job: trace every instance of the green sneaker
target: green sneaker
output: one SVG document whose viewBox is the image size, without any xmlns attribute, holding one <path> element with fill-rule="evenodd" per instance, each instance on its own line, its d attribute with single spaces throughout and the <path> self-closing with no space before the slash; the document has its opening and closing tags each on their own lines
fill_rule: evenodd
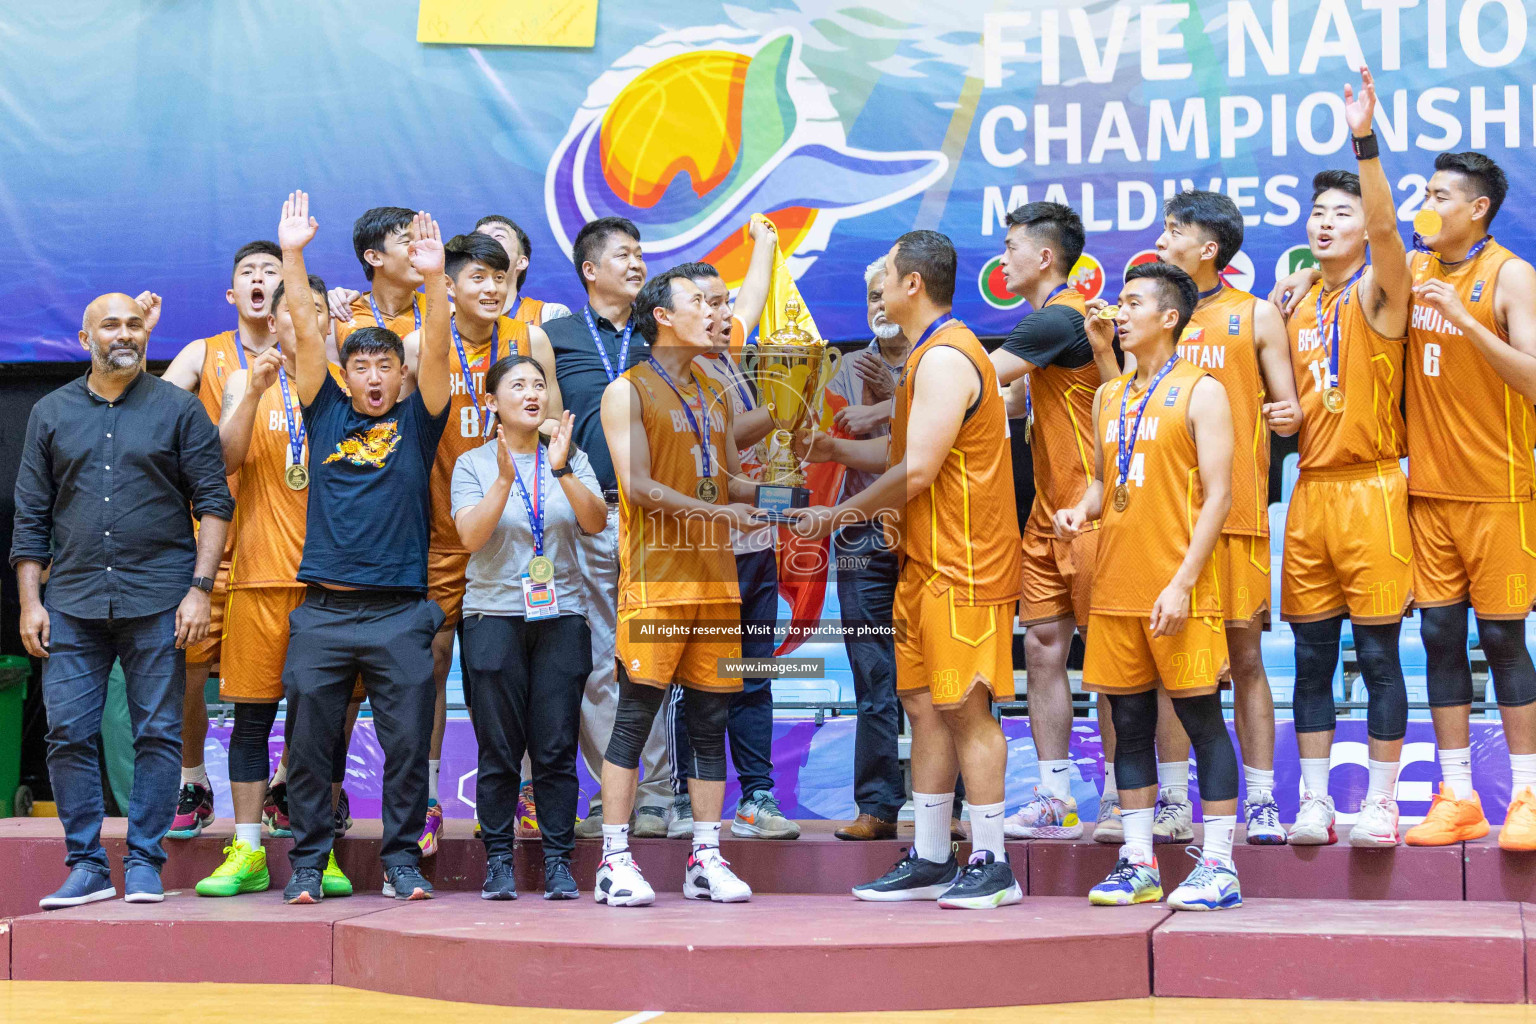
<svg viewBox="0 0 1536 1024">
<path fill-rule="evenodd" d="M 227 858 L 210 876 L 198 882 L 195 888 L 198 895 L 214 897 L 225 897 L 239 894 L 265 891 L 271 886 L 265 850 L 261 846 L 253 849 L 246 843 L 236 839 L 223 849 Z"/>
<path fill-rule="evenodd" d="M 345 897 L 353 894 L 353 887 L 350 881 L 340 868 L 337 862 L 334 849 L 330 852 L 326 868 L 322 875 L 322 892 L 325 897 Z"/>
</svg>

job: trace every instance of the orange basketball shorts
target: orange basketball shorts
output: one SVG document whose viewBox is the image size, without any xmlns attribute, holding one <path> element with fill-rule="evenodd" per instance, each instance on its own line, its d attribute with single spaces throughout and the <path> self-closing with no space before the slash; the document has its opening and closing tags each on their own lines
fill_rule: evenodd
<svg viewBox="0 0 1536 1024">
<path fill-rule="evenodd" d="M 1398 463 L 1393 460 L 1324 470 L 1304 470 L 1294 489 L 1288 512 L 1282 567 L 1282 618 L 1288 621 L 1317 621 L 1346 613 L 1359 624 L 1384 624 L 1398 621 L 1413 602 L 1413 559 L 1409 527 L 1407 481 Z"/>
<path fill-rule="evenodd" d="M 1414 557 L 1414 595 L 1418 607 L 1449 606 L 1469 599 L 1478 617 L 1490 619 L 1523 619 L 1533 607 L 1532 585 L 1536 580 L 1536 503 L 1470 502 L 1413 496 L 1408 500 Z"/>
<path fill-rule="evenodd" d="M 1177 696 L 1196 696 L 1217 691 L 1219 678 L 1227 671 L 1228 655 L 1224 624 L 1220 618 L 1190 618 L 1178 635 L 1152 637 L 1149 616 L 1092 614 L 1087 634 L 1083 673 L 1085 690 L 1123 695 L 1144 692 L 1158 686 Z"/>
<path fill-rule="evenodd" d="M 987 687 L 994 701 L 1012 700 L 1014 693 L 1012 646 L 1015 602 L 986 605 L 964 605 L 957 602 L 952 588 L 938 593 L 918 581 L 900 580 L 896 586 L 892 619 L 899 624 L 895 646 L 897 694 L 906 695 L 929 691 L 935 708 L 955 707 L 965 702 L 975 685 Z"/>
<path fill-rule="evenodd" d="M 714 692 L 740 692 L 744 680 L 738 675 L 722 675 L 719 663 L 722 659 L 741 659 L 740 603 L 713 603 L 692 605 L 674 605 L 636 609 L 619 612 L 615 658 L 630 681 L 663 688 L 674 682 L 689 688 Z"/>
</svg>

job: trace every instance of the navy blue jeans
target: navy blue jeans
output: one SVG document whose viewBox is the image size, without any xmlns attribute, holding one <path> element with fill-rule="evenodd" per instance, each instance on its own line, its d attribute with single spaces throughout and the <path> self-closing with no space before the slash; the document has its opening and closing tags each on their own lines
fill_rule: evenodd
<svg viewBox="0 0 1536 1024">
<path fill-rule="evenodd" d="M 858 811 L 886 821 L 895 821 L 907 798 L 896 744 L 900 728 L 900 704 L 896 692 L 894 639 L 889 636 L 859 640 L 845 634 L 845 644 L 854 680 L 857 709 L 854 761 L 854 793 Z M 844 529 L 834 537 L 838 597 L 845 628 L 862 621 L 882 628 L 891 626 L 898 556 L 885 547 L 880 527 L 870 523 Z"/>
<path fill-rule="evenodd" d="M 772 754 L 773 717 L 771 680 L 748 677 L 741 692 L 732 696 L 727 727 L 730 752 L 744 798 L 760 791 L 773 791 Z M 770 550 L 743 553 L 736 555 L 743 630 L 741 652 L 744 659 L 773 657 L 778 595 L 775 551 Z M 692 763 L 692 755 L 682 703 L 682 687 L 675 685 L 670 688 L 666 707 L 674 790 L 679 795 L 687 793 L 687 781 L 678 766 Z"/>
<path fill-rule="evenodd" d="M 67 866 L 90 865 L 106 872 L 109 863 L 99 838 L 105 810 L 99 761 L 101 726 L 112 663 L 120 659 L 124 671 L 135 752 L 134 773 L 128 816 L 126 864 L 145 863 L 160 869 L 166 858 L 160 842 L 172 824 L 180 780 L 182 704 L 185 686 L 185 652 L 175 647 L 175 607 L 154 615 L 106 620 L 77 618 L 50 607 L 51 641 L 42 676 L 43 696 L 49 724 L 47 762 L 60 818 L 65 830 Z"/>
</svg>

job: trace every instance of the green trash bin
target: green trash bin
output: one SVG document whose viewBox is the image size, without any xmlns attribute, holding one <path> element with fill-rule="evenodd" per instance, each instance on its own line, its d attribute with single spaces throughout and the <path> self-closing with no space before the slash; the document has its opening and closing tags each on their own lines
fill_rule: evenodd
<svg viewBox="0 0 1536 1024">
<path fill-rule="evenodd" d="M 15 813 L 16 799 L 20 782 L 20 766 L 23 723 L 23 708 L 26 691 L 26 683 L 31 673 L 30 661 L 25 656 L 0 656 L 0 816 L 10 816 Z"/>
</svg>

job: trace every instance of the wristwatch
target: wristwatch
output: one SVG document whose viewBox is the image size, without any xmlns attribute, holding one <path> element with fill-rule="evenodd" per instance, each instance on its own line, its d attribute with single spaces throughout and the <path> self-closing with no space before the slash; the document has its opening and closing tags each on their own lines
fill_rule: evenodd
<svg viewBox="0 0 1536 1024">
<path fill-rule="evenodd" d="M 215 580 L 208 577 L 196 576 L 191 580 L 191 585 L 200 589 L 206 593 L 211 593 L 215 587 Z"/>
<path fill-rule="evenodd" d="M 552 469 L 551 472 L 552 476 L 557 479 L 571 474 L 573 471 L 568 464 L 558 469 Z"/>
</svg>

